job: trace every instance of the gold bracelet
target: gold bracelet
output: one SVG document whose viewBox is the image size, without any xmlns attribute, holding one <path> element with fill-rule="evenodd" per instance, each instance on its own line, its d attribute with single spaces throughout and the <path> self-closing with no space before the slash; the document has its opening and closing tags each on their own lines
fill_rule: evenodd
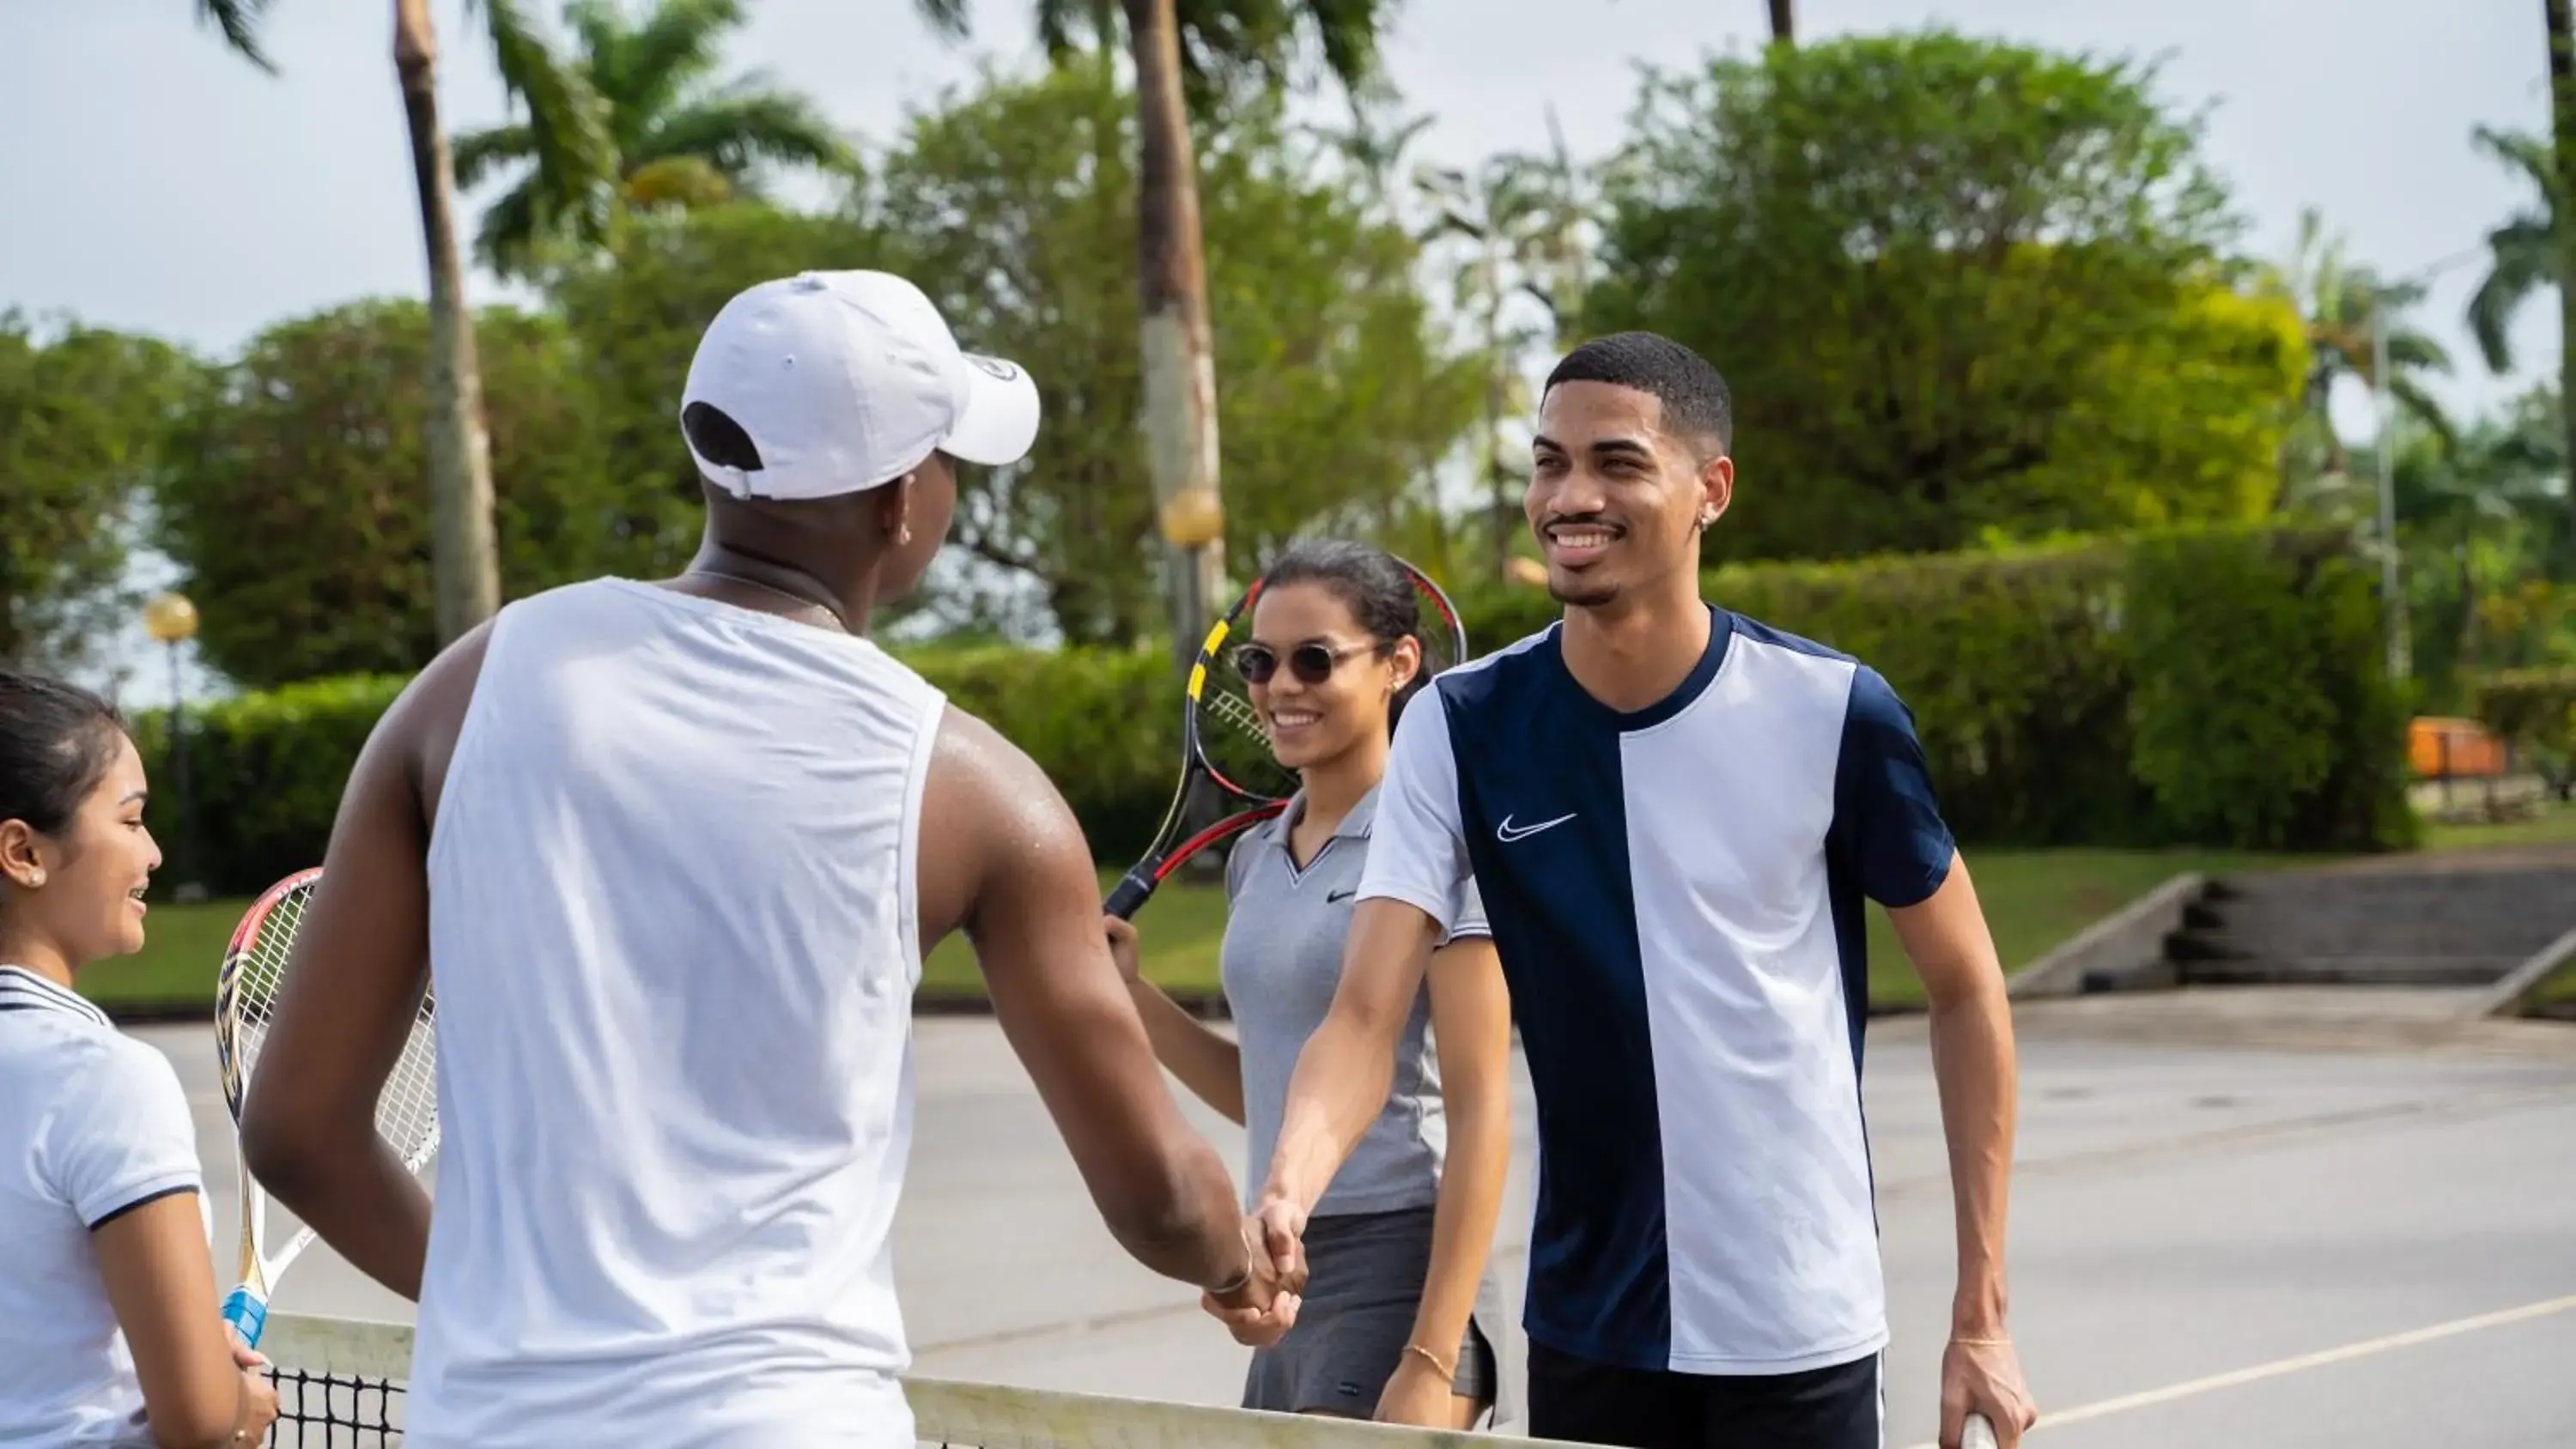
<svg viewBox="0 0 2576 1449">
<path fill-rule="evenodd" d="M 1222 1285 L 1204 1290 L 1213 1298 L 1220 1300 L 1243 1289 L 1252 1281 L 1256 1265 L 1248 1253 L 1247 1260 L 1241 1271 Z"/>
<path fill-rule="evenodd" d="M 1453 1381 L 1455 1377 L 1454 1368 L 1444 1362 L 1430 1350 L 1412 1342 L 1407 1342 L 1404 1347 L 1404 1352 L 1419 1356 L 1437 1370 L 1444 1382 Z"/>
</svg>

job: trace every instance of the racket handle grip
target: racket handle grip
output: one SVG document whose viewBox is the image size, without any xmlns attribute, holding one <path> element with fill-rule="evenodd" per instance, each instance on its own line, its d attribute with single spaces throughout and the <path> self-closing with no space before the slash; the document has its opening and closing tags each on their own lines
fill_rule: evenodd
<svg viewBox="0 0 2576 1449">
<path fill-rule="evenodd" d="M 1962 1449 L 1997 1449 L 1998 1440 L 1989 1420 L 1980 1414 L 1970 1413 L 1966 1417 L 1961 1440 Z"/>
<path fill-rule="evenodd" d="M 1105 904 L 1106 912 L 1123 920 L 1131 919 L 1156 889 L 1156 881 L 1140 867 L 1128 871 L 1110 894 Z"/>
<path fill-rule="evenodd" d="M 268 1310 L 265 1300 L 254 1294 L 246 1284 L 232 1290 L 225 1299 L 222 1309 L 223 1318 L 239 1335 L 245 1346 L 255 1348 L 263 1333 Z"/>
</svg>

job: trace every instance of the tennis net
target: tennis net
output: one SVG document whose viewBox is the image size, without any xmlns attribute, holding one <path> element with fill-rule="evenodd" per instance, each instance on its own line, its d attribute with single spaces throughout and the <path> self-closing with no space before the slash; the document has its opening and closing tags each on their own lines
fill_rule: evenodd
<svg viewBox="0 0 2576 1449">
<path fill-rule="evenodd" d="M 1453 1433 L 1349 1421 L 926 1378 L 906 1380 L 921 1444 L 949 1449 L 1495 1449 L 1550 1449 L 1549 1442 L 1492 1435 Z M 275 1313 L 261 1339 L 280 1393 L 280 1415 L 268 1442 L 279 1449 L 376 1449 L 402 1443 L 403 1382 L 411 1357 L 411 1330 L 399 1324 Z"/>
</svg>

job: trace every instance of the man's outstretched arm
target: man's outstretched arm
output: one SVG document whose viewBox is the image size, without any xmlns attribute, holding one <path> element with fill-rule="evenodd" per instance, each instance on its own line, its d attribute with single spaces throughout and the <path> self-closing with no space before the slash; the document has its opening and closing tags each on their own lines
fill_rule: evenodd
<svg viewBox="0 0 2576 1449">
<path fill-rule="evenodd" d="M 1399 718 L 1379 795 L 1339 983 L 1326 1019 L 1301 1052 L 1292 1078 L 1274 1157 L 1258 1210 L 1273 1263 L 1303 1282 L 1302 1234 L 1306 1216 L 1388 1099 L 1401 1032 L 1420 994 L 1433 949 L 1456 922 L 1470 871 L 1461 834 L 1456 766 L 1450 743 L 1446 700 L 1436 688 L 1414 699 Z"/>
<path fill-rule="evenodd" d="M 1259 1204 L 1272 1254 L 1285 1271 L 1303 1274 L 1301 1236 L 1308 1213 L 1384 1107 L 1392 1086 L 1396 1048 L 1425 976 L 1439 926 L 1433 918 L 1402 900 L 1372 897 L 1356 905 L 1339 984 L 1325 1020 L 1301 1050 L 1289 1086 L 1276 1148 Z"/>
<path fill-rule="evenodd" d="M 923 816 L 956 835 L 973 879 L 963 916 L 1000 1025 L 1048 1108 L 1108 1229 L 1126 1251 L 1157 1273 L 1257 1306 L 1268 1302 L 1270 1281 L 1254 1261 L 1232 1179 L 1214 1149 L 1189 1127 L 1165 1081 L 1136 1007 L 1108 950 L 1095 864 L 1075 819 L 1050 781 L 1024 754 L 973 717 L 952 711 L 942 725 Z"/>
<path fill-rule="evenodd" d="M 2005 1261 L 2009 1187 L 2017 1113 L 2016 1051 L 2005 979 L 1964 860 L 1954 854 L 1942 885 L 1922 902 L 1888 912 L 1902 945 L 1924 983 L 1930 1004 L 1930 1039 L 1954 1194 L 1958 1264 L 1949 1346 L 1944 1353 L 1941 1443 L 1956 1446 L 1967 1411 L 1983 1412 L 1993 1421 L 2003 1446 L 2014 1445 L 2035 1416 L 2010 1339 Z"/>
</svg>

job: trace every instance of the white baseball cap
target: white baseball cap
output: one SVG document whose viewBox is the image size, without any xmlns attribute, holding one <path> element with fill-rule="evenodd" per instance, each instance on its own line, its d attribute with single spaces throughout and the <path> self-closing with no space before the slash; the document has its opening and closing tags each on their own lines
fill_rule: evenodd
<svg viewBox="0 0 2576 1449">
<path fill-rule="evenodd" d="M 1023 459 L 1035 441 L 1041 408 L 1034 381 L 1015 363 L 963 352 L 933 302 L 912 282 L 882 271 L 814 271 L 758 284 L 734 296 L 710 323 L 696 350 L 685 385 L 681 409 L 703 401 L 741 426 L 759 457 L 757 467 L 713 463 L 689 444 L 701 476 L 739 497 L 798 501 L 863 491 L 903 477 L 936 450 L 973 463 L 1000 467 Z"/>
</svg>

